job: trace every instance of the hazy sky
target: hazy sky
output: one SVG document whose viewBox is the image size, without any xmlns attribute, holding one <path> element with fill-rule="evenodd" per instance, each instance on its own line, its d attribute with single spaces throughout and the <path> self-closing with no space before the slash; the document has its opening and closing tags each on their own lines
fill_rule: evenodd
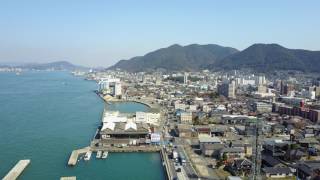
<svg viewBox="0 0 320 180">
<path fill-rule="evenodd" d="M 48 62 L 60 60 L 67 60 L 76 64 L 94 66 L 109 66 L 121 59 L 126 59 L 134 56 L 141 55 L 156 49 L 177 43 L 183 45 L 194 43 L 203 44 L 211 43 L 243 49 L 254 43 L 277 43 L 290 48 L 301 48 L 313 50 L 320 50 L 320 0 L 267 0 L 263 1 L 255 0 L 152 0 L 116 0 L 112 1 L 102 0 L 36 0 L 0 0 L 0 62 Z"/>
</svg>

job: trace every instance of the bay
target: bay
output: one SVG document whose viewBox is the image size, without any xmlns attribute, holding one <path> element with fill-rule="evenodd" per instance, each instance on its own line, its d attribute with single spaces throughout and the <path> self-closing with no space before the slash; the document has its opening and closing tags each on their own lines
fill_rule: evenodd
<svg viewBox="0 0 320 180">
<path fill-rule="evenodd" d="M 19 178 L 25 180 L 58 179 L 62 176 L 77 176 L 77 179 L 88 179 L 92 180 L 109 179 L 117 179 L 121 180 L 132 179 L 138 180 L 149 179 L 161 180 L 165 179 L 160 157 L 158 153 L 110 153 L 107 160 L 95 160 L 94 155 L 89 162 L 80 161 L 76 167 L 68 167 L 66 164 L 72 150 L 83 147 L 88 145 L 95 132 L 97 127 L 101 121 L 101 116 L 103 111 L 104 105 L 103 101 L 92 91 L 96 89 L 96 83 L 91 81 L 86 81 L 79 77 L 75 77 L 66 72 L 24 72 L 19 76 L 13 73 L 0 73 L 0 177 L 3 177 L 14 165 L 19 159 L 31 159 L 31 163 Z M 124 111 L 124 112 L 145 111 L 147 107 L 138 103 L 111 104 L 109 109 Z"/>
</svg>

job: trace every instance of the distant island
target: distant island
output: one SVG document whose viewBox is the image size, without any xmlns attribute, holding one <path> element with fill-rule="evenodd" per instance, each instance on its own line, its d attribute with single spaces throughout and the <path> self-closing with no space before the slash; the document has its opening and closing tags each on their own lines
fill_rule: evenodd
<svg viewBox="0 0 320 180">
<path fill-rule="evenodd" d="M 69 71 L 78 70 L 88 70 L 89 68 L 82 66 L 75 65 L 67 61 L 55 61 L 57 62 L 43 63 L 31 63 L 23 64 L 25 63 L 19 64 L 4 64 L 0 65 L 0 68 L 4 69 L 5 68 L 10 68 L 28 70 L 71 70 Z"/>
<path fill-rule="evenodd" d="M 195 71 L 203 69 L 216 70 L 250 69 L 251 70 L 261 72 L 268 72 L 278 70 L 294 70 L 306 72 L 320 72 L 320 51 L 313 51 L 298 49 L 289 49 L 277 44 L 255 44 L 241 51 L 234 48 L 221 46 L 213 44 L 203 45 L 194 44 L 185 46 L 174 45 L 151 52 L 143 56 L 134 57 L 128 60 L 122 60 L 107 69 L 120 69 L 133 72 L 161 69 L 172 71 Z"/>
</svg>

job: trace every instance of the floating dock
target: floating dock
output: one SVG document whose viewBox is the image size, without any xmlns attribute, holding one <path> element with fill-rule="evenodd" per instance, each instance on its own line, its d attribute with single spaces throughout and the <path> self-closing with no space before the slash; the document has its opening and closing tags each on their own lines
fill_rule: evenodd
<svg viewBox="0 0 320 180">
<path fill-rule="evenodd" d="M 29 165 L 30 161 L 29 159 L 25 160 L 20 160 L 8 173 L 3 179 L 4 180 L 14 180 L 18 178 L 25 168 Z"/>
<path fill-rule="evenodd" d="M 90 151 L 90 147 L 87 147 L 80 149 L 72 151 L 72 152 L 69 159 L 68 164 L 69 166 L 73 166 L 76 165 L 79 155 L 84 154 L 89 151 Z"/>
</svg>

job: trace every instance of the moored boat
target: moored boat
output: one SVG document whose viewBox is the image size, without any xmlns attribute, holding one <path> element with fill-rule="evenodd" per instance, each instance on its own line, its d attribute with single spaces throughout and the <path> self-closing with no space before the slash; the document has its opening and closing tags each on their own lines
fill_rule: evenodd
<svg viewBox="0 0 320 180">
<path fill-rule="evenodd" d="M 97 151 L 96 159 L 97 157 L 98 159 L 102 157 L 102 151 Z"/>
<path fill-rule="evenodd" d="M 87 152 L 86 153 L 84 159 L 86 161 L 90 160 L 92 153 L 93 152 L 89 151 Z"/>
<path fill-rule="evenodd" d="M 108 151 L 104 151 L 102 155 L 102 159 L 106 159 L 108 155 Z"/>
</svg>

